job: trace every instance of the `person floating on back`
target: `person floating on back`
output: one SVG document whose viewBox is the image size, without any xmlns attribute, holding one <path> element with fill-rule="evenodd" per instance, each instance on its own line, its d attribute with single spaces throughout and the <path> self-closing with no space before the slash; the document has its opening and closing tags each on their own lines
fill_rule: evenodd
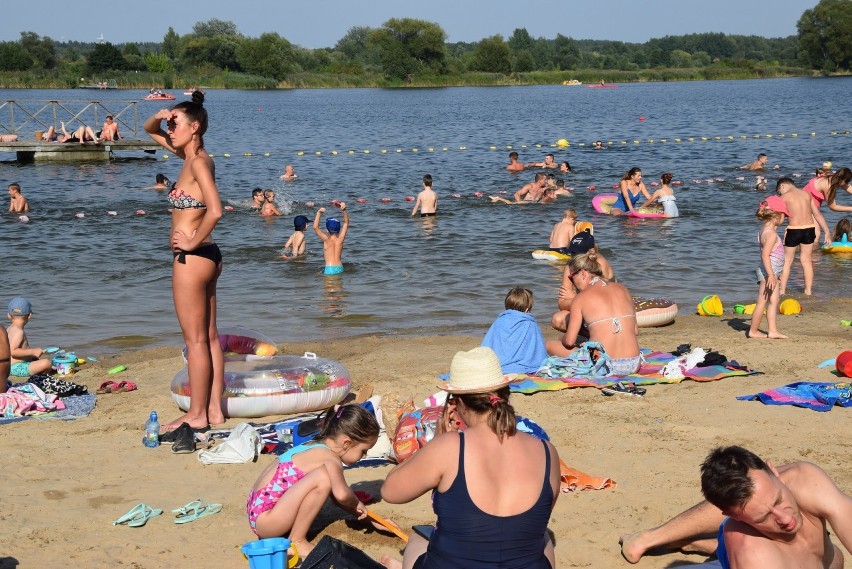
<svg viewBox="0 0 852 569">
<path fill-rule="evenodd" d="M 420 210 L 420 217 L 431 217 L 435 215 L 437 207 L 437 195 L 432 188 L 433 179 L 431 175 L 427 174 L 423 176 L 423 190 L 418 194 L 411 216 L 414 216 L 419 208 Z"/>
<path fill-rule="evenodd" d="M 294 219 L 294 231 L 287 241 L 284 246 L 284 252 L 281 258 L 290 260 L 298 257 L 302 257 L 305 253 L 306 247 L 306 242 L 304 232 L 306 229 L 308 218 L 303 215 L 297 215 Z"/>
<path fill-rule="evenodd" d="M 320 208 L 317 213 L 313 225 L 313 229 L 323 242 L 323 249 L 325 264 L 324 275 L 334 275 L 341 274 L 344 270 L 341 259 L 344 241 L 349 225 L 349 218 L 345 203 L 340 201 L 340 208 L 343 213 L 343 220 L 342 225 L 339 220 L 333 217 L 328 218 L 326 222 L 326 229 L 328 233 L 323 232 L 319 226 L 320 221 L 322 214 L 327 210 L 324 208 Z"/>
</svg>

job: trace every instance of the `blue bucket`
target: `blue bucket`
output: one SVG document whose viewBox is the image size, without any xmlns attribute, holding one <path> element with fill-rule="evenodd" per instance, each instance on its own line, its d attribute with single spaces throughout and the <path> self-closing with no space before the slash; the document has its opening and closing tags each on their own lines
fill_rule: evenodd
<svg viewBox="0 0 852 569">
<path fill-rule="evenodd" d="M 65 376 L 74 373 L 76 365 L 77 358 L 75 354 L 69 354 L 61 353 L 63 354 L 58 354 L 52 358 L 52 363 L 57 372 L 58 375 Z"/>
<path fill-rule="evenodd" d="M 250 569 L 284 569 L 287 565 L 287 550 L 290 546 L 291 541 L 285 537 L 262 539 L 246 543 L 241 548 L 242 553 L 247 557 Z"/>
</svg>

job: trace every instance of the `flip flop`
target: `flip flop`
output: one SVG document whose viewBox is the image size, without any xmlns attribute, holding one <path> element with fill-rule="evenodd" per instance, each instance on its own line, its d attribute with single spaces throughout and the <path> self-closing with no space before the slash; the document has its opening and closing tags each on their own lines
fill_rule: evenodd
<svg viewBox="0 0 852 569">
<path fill-rule="evenodd" d="M 173 444 L 176 438 L 178 429 L 181 428 L 179 427 L 171 430 L 162 432 L 159 436 L 159 440 L 161 444 Z M 210 425 L 206 425 L 208 426 L 195 428 L 196 427 L 190 427 L 193 434 L 203 434 L 209 432 L 211 429 Z M 184 424 L 189 424 L 187 423 L 181 423 L 181 427 Z"/>
<path fill-rule="evenodd" d="M 644 396 L 646 392 L 646 389 L 641 387 L 634 386 L 636 385 L 619 382 L 612 385 L 604 387 L 601 390 L 604 395 L 610 396 L 619 394 L 640 397 Z"/>
<path fill-rule="evenodd" d="M 192 522 L 204 517 L 215 514 L 220 512 L 222 508 L 222 504 L 207 504 L 199 499 L 191 502 L 180 508 L 172 510 L 172 513 L 178 514 L 174 520 L 174 524 L 180 524 Z"/>
<path fill-rule="evenodd" d="M 135 506 L 123 516 L 112 522 L 113 525 L 126 525 L 130 527 L 140 527 L 145 525 L 149 519 L 162 514 L 164 510 L 158 509 L 153 509 L 142 503 Z"/>
<path fill-rule="evenodd" d="M 108 394 L 113 392 L 118 386 L 117 382 L 111 381 L 104 381 L 96 391 L 97 394 Z"/>
<path fill-rule="evenodd" d="M 137 389 L 137 385 L 131 381 L 120 381 L 113 389 L 112 393 L 126 392 L 133 391 Z"/>
</svg>

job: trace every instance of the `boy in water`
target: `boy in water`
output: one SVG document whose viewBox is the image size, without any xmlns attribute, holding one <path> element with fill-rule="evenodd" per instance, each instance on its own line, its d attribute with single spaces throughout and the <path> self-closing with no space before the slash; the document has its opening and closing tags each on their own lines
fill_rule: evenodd
<svg viewBox="0 0 852 569">
<path fill-rule="evenodd" d="M 432 176 L 428 174 L 423 176 L 423 190 L 418 194 L 411 216 L 414 216 L 419 208 L 420 210 L 420 217 L 431 217 L 435 215 L 437 207 L 437 195 L 432 188 Z"/>
<path fill-rule="evenodd" d="M 575 209 L 566 209 L 561 220 L 554 225 L 550 237 L 550 250 L 564 254 L 569 254 L 568 247 L 575 234 L 575 225 L 577 218 Z"/>
<path fill-rule="evenodd" d="M 10 375 L 18 377 L 30 377 L 31 375 L 43 373 L 53 369 L 51 359 L 41 359 L 45 353 L 42 348 L 30 348 L 24 329 L 32 315 L 32 305 L 26 298 L 16 297 L 10 301 L 7 315 L 11 322 L 7 329 L 11 358 L 11 366 Z"/>
<path fill-rule="evenodd" d="M 22 213 L 30 211 L 28 201 L 21 193 L 21 186 L 17 183 L 13 183 L 8 186 L 8 192 L 10 196 L 10 203 L 9 212 Z"/>
<path fill-rule="evenodd" d="M 746 169 L 754 171 L 762 171 L 766 169 L 766 165 L 768 161 L 768 156 L 764 153 L 760 153 L 755 161 L 745 166 Z"/>
<path fill-rule="evenodd" d="M 506 170 L 510 172 L 517 172 L 525 170 L 525 164 L 519 161 L 519 154 L 515 151 L 509 152 L 509 157 L 510 163 L 506 166 Z"/>
<path fill-rule="evenodd" d="M 293 259 L 304 255 L 306 249 L 304 232 L 306 229 L 308 218 L 303 215 L 297 215 L 294 219 L 294 231 L 285 244 L 284 247 L 285 252 L 282 256 L 283 259 Z"/>
<path fill-rule="evenodd" d="M 323 250 L 325 262 L 324 275 L 334 275 L 341 274 L 344 270 L 341 259 L 344 240 L 349 226 L 349 218 L 345 203 L 341 201 L 340 208 L 343 213 L 343 224 L 335 218 L 331 217 L 327 219 L 326 224 L 327 234 L 322 231 L 319 226 L 320 219 L 322 215 L 327 209 L 321 207 L 317 212 L 313 225 L 313 229 L 323 242 Z"/>
</svg>

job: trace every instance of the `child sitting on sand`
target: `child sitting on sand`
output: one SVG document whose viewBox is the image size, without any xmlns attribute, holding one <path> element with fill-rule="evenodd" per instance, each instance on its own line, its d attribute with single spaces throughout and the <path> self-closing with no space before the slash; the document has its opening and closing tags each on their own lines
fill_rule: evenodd
<svg viewBox="0 0 852 569">
<path fill-rule="evenodd" d="M 261 216 L 279 216 L 283 214 L 277 209 L 274 201 L 275 197 L 275 194 L 273 190 L 265 190 L 263 196 L 264 194 L 264 202 L 261 209 Z"/>
<path fill-rule="evenodd" d="M 306 229 L 308 218 L 303 215 L 297 215 L 294 219 L 294 231 L 285 244 L 284 249 L 283 259 L 293 259 L 304 255 L 306 249 L 304 232 Z"/>
<path fill-rule="evenodd" d="M 342 263 L 342 250 L 349 223 L 349 218 L 345 203 L 340 201 L 340 208 L 343 213 L 343 223 L 332 217 L 327 219 L 326 224 L 327 234 L 321 231 L 319 227 L 320 218 L 326 210 L 325 208 L 320 208 L 317 213 L 313 225 L 313 229 L 323 242 L 323 248 L 325 264 L 324 275 L 336 275 L 342 273 L 344 269 Z"/>
<path fill-rule="evenodd" d="M 758 234 L 758 242 L 760 246 L 762 264 L 757 269 L 757 276 L 759 285 L 757 298 L 748 334 L 749 338 L 787 339 L 787 337 L 779 332 L 776 324 L 780 299 L 780 291 L 779 280 L 784 264 L 785 253 L 783 244 L 777 233 L 777 228 L 784 220 L 784 214 L 773 210 L 771 205 L 762 201 L 755 215 L 763 224 Z M 762 333 L 759 329 L 763 314 L 765 308 L 768 326 L 768 333 Z"/>
<path fill-rule="evenodd" d="M 837 242 L 852 242 L 852 221 L 849 217 L 845 217 L 837 222 L 833 234 L 832 241 Z"/>
<path fill-rule="evenodd" d="M 346 483 L 342 466 L 356 464 L 377 441 L 380 428 L 373 414 L 358 405 L 344 405 L 328 413 L 321 431 L 314 440 L 299 445 L 282 454 L 278 460 L 265 468 L 252 487 L 246 506 L 250 528 L 260 539 L 288 535 L 299 556 L 304 557 L 314 548 L 307 540 L 308 531 L 327 498 L 331 498 L 338 506 L 363 520 L 367 515 L 366 508 Z"/>
<path fill-rule="evenodd" d="M 10 301 L 7 315 L 11 322 L 7 329 L 11 355 L 11 364 L 10 375 L 25 378 L 52 370 L 53 366 L 50 359 L 41 359 L 46 354 L 42 348 L 30 348 L 24 328 L 32 316 L 32 305 L 26 298 L 16 297 Z"/>
<path fill-rule="evenodd" d="M 543 335 L 535 317 L 530 314 L 534 303 L 533 294 L 528 288 L 516 287 L 508 292 L 504 300 L 505 310 L 500 313 L 485 335 L 482 345 L 493 349 L 499 359 L 503 373 L 532 373 L 538 370 L 547 356 Z"/>
</svg>

